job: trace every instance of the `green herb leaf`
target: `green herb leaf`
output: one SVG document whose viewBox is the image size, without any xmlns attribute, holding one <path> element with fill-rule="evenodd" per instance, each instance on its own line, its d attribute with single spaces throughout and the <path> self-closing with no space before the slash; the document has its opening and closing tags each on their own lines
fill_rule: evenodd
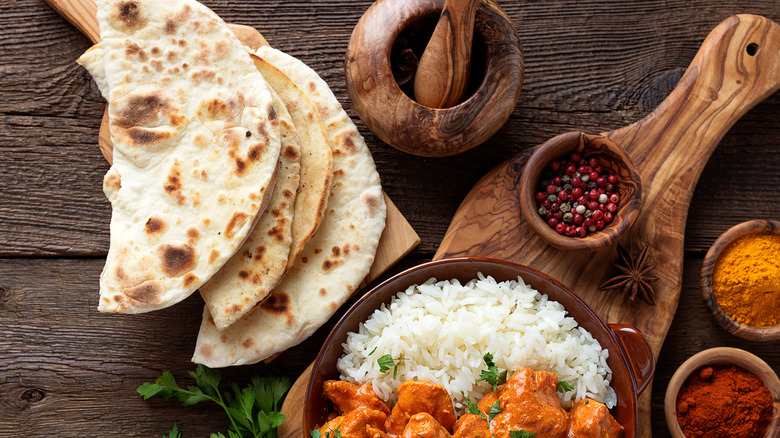
<svg viewBox="0 0 780 438">
<path fill-rule="evenodd" d="M 395 362 L 390 354 L 386 354 L 377 359 L 377 363 L 380 367 L 380 373 L 384 373 L 395 366 Z"/>
<path fill-rule="evenodd" d="M 489 367 L 495 366 L 495 364 L 493 361 L 493 355 L 490 353 L 488 352 L 484 354 L 483 359 L 486 365 Z"/>
<path fill-rule="evenodd" d="M 506 370 L 500 371 L 493 361 L 493 355 L 489 353 L 485 353 L 483 359 L 489 369 L 485 370 L 482 370 L 478 382 L 484 380 L 488 382 L 492 386 L 494 391 L 497 391 L 498 386 L 506 382 L 508 371 Z"/>
<path fill-rule="evenodd" d="M 529 431 L 521 430 L 512 430 L 514 431 L 510 431 L 510 438 L 534 438 L 538 435 L 537 434 L 528 432 Z"/>
<path fill-rule="evenodd" d="M 570 391 L 574 389 L 573 385 L 569 382 L 564 380 L 560 380 L 556 388 L 557 392 L 566 393 L 564 392 Z"/>
<path fill-rule="evenodd" d="M 368 355 L 369 356 L 373 355 L 376 351 L 378 347 L 379 346 L 375 346 L 372 350 Z"/>
<path fill-rule="evenodd" d="M 175 423 L 169 434 L 167 436 L 164 434 L 161 436 L 164 438 L 181 438 L 181 435 L 178 429 L 178 427 L 176 423 Z"/>
<path fill-rule="evenodd" d="M 461 392 L 466 403 L 468 407 L 468 413 L 476 415 L 478 415 L 484 419 L 488 420 L 487 419 L 484 414 L 480 411 L 477 403 L 473 403 L 465 394 L 462 390 Z"/>
<path fill-rule="evenodd" d="M 333 430 L 333 434 L 330 433 L 332 432 L 326 432 L 324 438 L 344 438 L 341 434 L 339 428 L 340 430 L 341 425 L 339 425 Z M 320 432 L 317 429 L 313 429 L 309 431 L 311 438 L 323 438 Z"/>
<path fill-rule="evenodd" d="M 499 400 L 496 400 L 496 401 L 490 408 L 488 421 L 488 425 L 496 415 L 502 412 L 501 407 L 500 409 L 500 404 Z"/>
<path fill-rule="evenodd" d="M 186 406 L 209 400 L 222 407 L 230 422 L 228 438 L 276 438 L 276 428 L 282 424 L 285 416 L 277 411 L 285 394 L 291 385 L 290 379 L 273 376 L 253 377 L 250 385 L 243 388 L 232 382 L 228 383 L 229 391 L 220 391 L 221 374 L 200 364 L 195 371 L 188 374 L 195 380 L 196 386 L 191 386 L 186 389 L 179 387 L 171 373 L 166 371 L 153 383 L 144 383 L 138 387 L 137 392 L 145 399 L 158 395 L 167 399 L 175 397 Z M 224 433 L 211 433 L 211 438 L 225 438 Z M 181 438 L 175 425 L 171 437 Z"/>
</svg>

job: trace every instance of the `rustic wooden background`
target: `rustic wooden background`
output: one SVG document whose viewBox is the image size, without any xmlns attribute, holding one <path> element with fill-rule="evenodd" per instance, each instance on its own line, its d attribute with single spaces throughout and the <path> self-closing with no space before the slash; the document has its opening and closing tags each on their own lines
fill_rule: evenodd
<svg viewBox="0 0 780 438">
<path fill-rule="evenodd" d="M 218 408 L 206 406 L 183 408 L 173 401 L 141 401 L 134 388 L 168 370 L 181 377 L 195 366 L 190 362 L 203 302 L 197 295 L 170 309 L 140 316 L 101 315 L 97 311 L 97 282 L 108 247 L 110 207 L 102 193 L 101 180 L 108 167 L 97 149 L 97 134 L 104 102 L 90 76 L 73 61 L 90 46 L 88 40 L 39 0 L 2 0 L 0 10 L 0 436 L 161 436 L 176 422 L 188 438 L 228 428 Z M 483 174 L 510 156 L 555 135 L 577 129 L 598 133 L 630 124 L 654 109 L 674 87 L 710 29 L 734 13 L 757 13 L 780 22 L 780 4 L 777 0 L 661 1 L 639 0 L 499 1 L 516 24 L 525 51 L 526 79 L 518 106 L 503 130 L 481 147 L 458 156 L 440 159 L 412 157 L 383 144 L 357 121 L 374 155 L 385 189 L 421 237 L 423 242 L 393 272 L 431 259 L 461 199 Z M 663 392 L 673 372 L 687 357 L 711 346 L 734 346 L 752 351 L 780 371 L 780 343 L 744 342 L 718 327 L 701 301 L 698 277 L 704 253 L 717 236 L 731 226 L 751 218 L 780 218 L 780 92 L 750 111 L 725 137 L 702 174 L 690 208 L 685 243 L 684 283 L 678 311 L 659 357 L 652 393 L 652 436 L 668 436 L 663 418 Z M 210 0 L 205 2 L 228 21 L 257 27 L 273 45 L 302 59 L 322 75 L 354 118 L 344 85 L 343 58 L 351 30 L 371 2 L 347 0 L 309 1 L 244 1 Z M 313 358 L 333 321 L 309 340 L 282 355 L 274 363 L 295 378 Z M 224 371 L 230 378 L 242 381 L 265 367 L 247 366 Z"/>
</svg>

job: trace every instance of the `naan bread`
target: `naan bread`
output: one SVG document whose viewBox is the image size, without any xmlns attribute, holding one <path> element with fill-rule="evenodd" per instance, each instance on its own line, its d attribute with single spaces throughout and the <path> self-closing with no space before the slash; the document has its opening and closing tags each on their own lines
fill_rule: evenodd
<svg viewBox="0 0 780 438">
<path fill-rule="evenodd" d="M 332 152 L 318 111 L 302 90 L 286 75 L 262 58 L 251 54 L 256 67 L 264 77 L 270 86 L 280 97 L 288 109 L 299 134 L 302 151 L 301 166 L 301 181 L 295 208 L 293 227 L 293 238 L 287 267 L 288 271 L 298 259 L 305 245 L 312 237 L 323 220 L 332 182 Z"/>
<path fill-rule="evenodd" d="M 268 229 L 280 239 L 277 246 L 280 250 L 282 242 L 287 245 L 286 264 L 279 266 L 279 252 L 268 254 L 274 249 L 268 247 L 267 233 L 263 224 L 258 224 L 250 237 L 252 248 L 242 248 L 236 256 L 207 283 L 201 289 L 201 294 L 218 330 L 224 329 L 252 310 L 253 306 L 266 297 L 299 257 L 306 243 L 311 239 L 324 216 L 332 181 L 332 162 L 331 151 L 319 115 L 314 105 L 288 77 L 260 58 L 252 55 L 254 63 L 280 101 L 276 106 L 283 109 L 297 133 L 300 146 L 300 183 L 294 205 L 294 212 L 289 212 L 292 225 L 290 240 L 281 241 L 279 226 Z M 278 110 L 282 127 L 287 123 Z M 283 149 L 285 150 L 283 133 Z"/>
<path fill-rule="evenodd" d="M 293 212 L 296 204 L 296 195 L 300 181 L 300 170 L 301 150 L 297 131 L 283 102 L 273 90 L 271 91 L 281 130 L 281 151 L 277 178 L 268 207 L 262 215 L 248 238 L 242 247 L 212 278 L 200 287 L 200 292 L 218 328 L 223 329 L 236 321 L 270 293 L 286 272 L 292 241 Z"/>
<path fill-rule="evenodd" d="M 386 207 L 384 203 L 379 176 L 368 148 L 354 125 L 324 81 L 312 70 L 300 61 L 275 49 L 263 47 L 256 54 L 290 77 L 297 86 L 304 91 L 319 111 L 333 152 L 333 185 L 324 220 L 310 242 L 306 245 L 300 259 L 287 274 L 271 295 L 252 312 L 221 332 L 216 327 L 206 308 L 192 361 L 212 367 L 219 367 L 255 363 L 293 346 L 304 340 L 329 319 L 359 285 L 373 263 L 378 243 L 385 225 Z"/>
<path fill-rule="evenodd" d="M 112 205 L 110 250 L 100 281 L 99 311 L 135 313 L 161 309 L 183 300 L 204 283 L 238 250 L 254 225 L 272 189 L 280 148 L 279 124 L 269 89 L 238 39 L 215 13 L 193 0 L 97 0 L 101 37 L 102 67 L 109 106 L 110 134 L 114 146 L 113 165 L 104 179 L 104 191 Z M 96 77 L 97 66 L 86 62 Z"/>
</svg>

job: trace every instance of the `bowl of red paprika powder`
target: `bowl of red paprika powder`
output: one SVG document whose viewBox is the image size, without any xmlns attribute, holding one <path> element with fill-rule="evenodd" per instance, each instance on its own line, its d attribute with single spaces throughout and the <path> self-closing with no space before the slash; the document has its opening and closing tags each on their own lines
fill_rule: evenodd
<svg viewBox="0 0 780 438">
<path fill-rule="evenodd" d="M 766 219 L 743 222 L 724 232 L 713 244 L 706 255 L 702 266 L 701 281 L 703 299 L 716 320 L 724 329 L 741 338 L 753 341 L 771 341 L 780 340 L 780 222 Z"/>
<path fill-rule="evenodd" d="M 673 438 L 712 437 L 771 438 L 780 436 L 780 379 L 768 364 L 753 354 L 740 349 L 724 347 L 717 347 L 697 353 L 682 364 L 671 378 L 665 395 L 664 408 L 667 426 Z"/>
</svg>

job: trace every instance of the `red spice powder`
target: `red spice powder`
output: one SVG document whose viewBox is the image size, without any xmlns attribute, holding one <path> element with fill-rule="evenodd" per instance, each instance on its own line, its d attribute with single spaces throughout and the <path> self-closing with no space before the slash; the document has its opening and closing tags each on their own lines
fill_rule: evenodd
<svg viewBox="0 0 780 438">
<path fill-rule="evenodd" d="M 722 437 L 759 438 L 763 437 L 772 418 L 773 401 L 768 389 L 758 377 L 740 367 L 731 365 L 715 365 L 702 368 L 688 377 L 678 393 L 676 405 L 676 413 L 679 425 L 686 437 L 697 437 L 718 438 Z"/>
</svg>

